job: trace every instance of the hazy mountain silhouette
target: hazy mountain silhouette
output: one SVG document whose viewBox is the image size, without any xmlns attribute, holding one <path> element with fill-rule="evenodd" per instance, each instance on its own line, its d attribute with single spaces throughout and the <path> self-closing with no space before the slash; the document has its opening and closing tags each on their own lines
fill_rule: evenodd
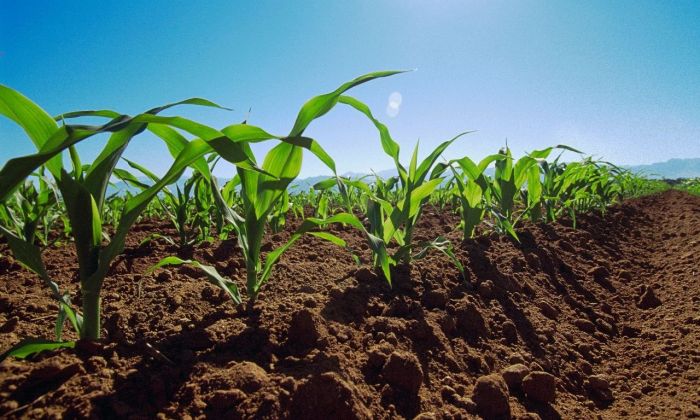
<svg viewBox="0 0 700 420">
<path fill-rule="evenodd" d="M 675 158 L 664 162 L 660 162 L 644 165 L 624 166 L 637 173 L 645 174 L 650 177 L 671 179 L 682 178 L 689 178 L 700 177 L 700 158 L 689 158 L 683 159 Z"/>
</svg>

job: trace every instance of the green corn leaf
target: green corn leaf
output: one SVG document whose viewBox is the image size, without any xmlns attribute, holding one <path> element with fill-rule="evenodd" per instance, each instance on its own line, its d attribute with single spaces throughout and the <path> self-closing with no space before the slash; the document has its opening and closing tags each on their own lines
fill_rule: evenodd
<svg viewBox="0 0 700 420">
<path fill-rule="evenodd" d="M 416 178 L 417 164 L 418 154 L 419 142 L 416 142 L 411 158 L 409 165 L 408 178 L 404 180 L 405 185 L 409 182 L 413 183 L 414 182 L 419 183 Z"/>
<path fill-rule="evenodd" d="M 80 159 L 79 155 L 75 146 L 71 146 L 69 149 L 69 155 L 70 155 L 74 170 L 73 176 L 77 179 L 82 179 L 83 166 Z"/>
<path fill-rule="evenodd" d="M 461 137 L 465 135 L 474 132 L 472 131 L 466 131 L 468 132 L 463 132 L 457 135 L 451 139 L 444 142 L 439 145 L 431 152 L 429 156 L 424 159 L 421 163 L 416 172 L 415 182 L 418 184 L 422 184 L 426 177 L 428 172 L 435 162 L 448 146 Z"/>
<path fill-rule="evenodd" d="M 18 92 L 4 85 L 0 85 L 0 114 L 12 120 L 24 130 L 35 146 L 39 150 L 43 147 L 46 142 L 56 131 L 58 127 L 55 121 L 41 108 L 29 99 Z M 49 170 L 54 174 L 60 171 L 62 164 L 60 158 L 54 158 L 48 165 Z M 0 193 L 0 199 L 5 195 Z"/>
<path fill-rule="evenodd" d="M 138 171 L 149 179 L 154 182 L 159 182 L 160 178 L 152 172 L 143 166 L 137 163 L 125 158 L 122 159 L 132 168 Z"/>
<path fill-rule="evenodd" d="M 479 170 L 479 174 L 483 173 L 490 165 L 492 163 L 496 161 L 502 160 L 506 157 L 505 156 L 500 154 L 495 154 L 487 156 L 480 161 L 478 166 Z"/>
<path fill-rule="evenodd" d="M 236 133 L 229 129 L 230 135 L 226 134 L 227 128 L 220 131 L 199 123 L 182 117 L 166 117 L 148 114 L 143 114 L 134 118 L 134 122 L 144 122 L 168 125 L 185 131 L 207 142 L 223 158 L 241 168 L 251 170 L 259 171 L 260 169 L 256 166 L 249 153 L 246 152 L 241 142 L 235 135 Z"/>
<path fill-rule="evenodd" d="M 54 332 L 55 340 L 59 342 L 62 341 L 62 337 L 65 321 L 67 318 L 67 314 L 63 307 L 64 306 L 60 306 L 58 315 L 55 324 L 54 328 Z"/>
<path fill-rule="evenodd" d="M 337 236 L 327 232 L 309 232 L 310 235 L 323 239 L 343 248 L 347 246 L 347 242 Z"/>
<path fill-rule="evenodd" d="M 550 154 L 552 149 L 558 149 L 567 150 L 575 153 L 582 154 L 582 152 L 574 148 L 567 145 L 560 144 L 553 147 L 545 148 L 547 149 L 538 150 L 528 153 L 528 155 L 534 158 L 539 159 L 546 159 Z"/>
<path fill-rule="evenodd" d="M 201 98 L 197 98 L 195 97 L 153 108 L 145 112 L 144 114 L 156 114 L 173 107 L 181 105 L 193 105 L 211 107 L 226 110 L 231 110 L 231 109 L 221 106 L 211 101 Z M 81 111 L 75 111 L 61 114 L 55 117 L 55 120 L 69 119 L 83 117 L 104 117 L 113 119 L 123 115 L 115 111 L 109 110 L 85 110 Z"/>
<path fill-rule="evenodd" d="M 334 175 L 336 172 L 336 166 L 334 161 L 320 145 L 319 143 L 312 139 L 307 137 L 289 137 L 281 139 L 286 142 L 287 142 L 296 146 L 302 147 L 310 151 L 329 168 L 333 171 Z"/>
<path fill-rule="evenodd" d="M 77 118 L 82 117 L 101 117 L 113 119 L 119 117 L 123 114 L 110 110 L 85 110 L 83 111 L 77 111 L 60 114 L 54 117 L 54 120 L 61 121 L 67 119 Z"/>
<path fill-rule="evenodd" d="M 38 275 L 43 279 L 48 279 L 49 277 L 41 257 L 41 252 L 38 247 L 19 238 L 14 233 L 2 226 L 0 226 L 0 233 L 5 237 L 10 248 L 15 258 L 26 267 Z"/>
<path fill-rule="evenodd" d="M 534 165 L 529 168 L 527 176 L 528 201 L 529 205 L 533 205 L 540 202 L 542 195 L 543 191 L 539 168 L 537 165 Z"/>
<path fill-rule="evenodd" d="M 99 247 L 101 242 L 102 236 L 102 225 L 101 214 L 96 202 L 93 196 L 90 196 L 91 212 L 92 243 L 93 243 L 95 247 Z"/>
<path fill-rule="evenodd" d="M 423 201 L 429 197 L 442 182 L 442 179 L 437 178 L 426 182 L 416 188 L 411 192 L 410 199 L 410 209 L 408 213 L 410 217 L 416 215 L 421 206 Z"/>
<path fill-rule="evenodd" d="M 21 341 L 17 344 L 13 346 L 8 350 L 0 355 L 0 362 L 9 357 L 15 357 L 20 359 L 24 359 L 39 353 L 43 351 L 60 349 L 63 348 L 75 348 L 75 342 L 71 341 L 61 342 L 53 341 L 37 338 L 28 338 Z"/>
<path fill-rule="evenodd" d="M 450 241 L 440 235 L 434 241 L 421 244 L 422 250 L 413 258 L 417 259 L 421 259 L 425 257 L 430 249 L 434 249 L 439 251 L 449 258 L 449 259 L 458 270 L 459 270 L 464 280 L 466 273 L 464 267 L 454 253 L 452 245 Z"/>
<path fill-rule="evenodd" d="M 262 220 L 289 185 L 298 175 L 301 169 L 303 155 L 302 148 L 293 145 L 289 143 L 280 143 L 269 151 L 262 166 L 264 170 L 273 176 L 261 175 L 258 177 L 257 194 L 253 202 L 255 209 L 255 215 L 257 219 Z M 249 176 L 242 171 L 238 173 L 242 179 Z"/>
<path fill-rule="evenodd" d="M 235 124 L 222 129 L 221 131 L 231 138 L 244 143 L 255 143 L 277 138 L 278 139 L 281 137 L 271 134 L 259 127 L 247 124 Z"/>
<path fill-rule="evenodd" d="M 363 75 L 338 87 L 335 91 L 322 95 L 316 96 L 305 103 L 299 112 L 294 125 L 288 137 L 299 137 L 313 120 L 322 116 L 331 110 L 336 104 L 343 93 L 354 87 L 372 80 L 390 76 L 405 72 L 406 71 L 381 71 Z"/>
<path fill-rule="evenodd" d="M 107 144 L 100 154 L 88 169 L 84 184 L 85 188 L 89 191 L 91 195 L 97 199 L 98 209 L 103 209 L 105 193 L 113 171 L 119 159 L 123 153 L 131 139 L 137 134 L 141 132 L 143 127 L 140 125 L 133 124 L 111 135 Z"/>
<path fill-rule="evenodd" d="M 83 282 L 91 276 L 97 268 L 96 263 L 101 241 L 101 224 L 100 215 L 93 197 L 85 186 L 76 181 L 63 170 L 63 174 L 58 182 L 70 222 L 73 229 L 72 233 L 75 239 L 75 244 L 79 265 L 81 282 Z"/>
<path fill-rule="evenodd" d="M 124 182 L 141 190 L 145 190 L 145 189 L 149 188 L 149 185 L 143 182 L 134 175 L 127 171 L 119 168 L 114 168 L 113 174 L 119 179 Z"/>
<path fill-rule="evenodd" d="M 172 157 L 176 158 L 180 152 L 184 149 L 186 145 L 189 141 L 177 131 L 166 125 L 158 124 L 148 124 L 148 130 L 156 135 L 165 142 Z M 204 176 L 206 180 L 211 180 L 211 174 L 209 166 L 204 158 L 199 158 L 192 165 L 192 167 Z"/>
<path fill-rule="evenodd" d="M 533 158 L 528 156 L 524 156 L 515 163 L 513 171 L 514 175 L 514 181 L 516 189 L 520 189 L 524 184 L 527 179 L 529 171 L 533 166 L 537 167 L 537 160 Z"/>
<path fill-rule="evenodd" d="M 65 321 L 67 318 L 71 325 L 79 336 L 81 334 L 83 319 L 81 315 L 75 312 L 71 307 L 69 295 L 67 293 L 62 296 L 62 300 L 59 301 L 59 312 L 55 327 L 55 333 L 56 341 L 62 341 L 62 334 Z"/>
<path fill-rule="evenodd" d="M 313 185 L 313 189 L 315 190 L 324 191 L 322 190 L 327 190 L 337 185 L 338 181 L 336 178 L 329 178 L 318 182 Z"/>
</svg>

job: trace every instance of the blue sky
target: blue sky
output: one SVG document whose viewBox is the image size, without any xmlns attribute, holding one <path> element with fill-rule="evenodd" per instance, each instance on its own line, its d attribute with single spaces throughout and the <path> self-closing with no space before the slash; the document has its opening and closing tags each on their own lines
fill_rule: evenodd
<svg viewBox="0 0 700 420">
<path fill-rule="evenodd" d="M 387 123 L 395 139 L 402 145 L 405 159 L 418 138 L 423 152 L 464 130 L 479 130 L 450 147 L 446 157 L 470 156 L 478 158 L 496 151 L 507 139 L 516 154 L 562 142 L 620 164 L 650 163 L 676 157 L 700 157 L 700 1 L 516 1 L 384 0 L 362 1 L 193 1 L 45 2 L 0 0 L 0 82 L 24 93 L 52 114 L 81 109 L 108 108 L 129 114 L 192 96 L 204 97 L 232 108 L 234 112 L 183 107 L 173 112 L 219 127 L 243 120 L 251 107 L 250 122 L 280 135 L 290 130 L 299 107 L 310 97 L 332 90 L 344 81 L 373 70 L 418 68 L 413 72 L 369 83 L 351 91 Z M 393 164 L 381 151 L 376 132 L 366 120 L 348 109 L 337 109 L 312 125 L 306 133 L 319 141 L 337 161 L 340 172 L 388 169 Z M 143 135 L 135 139 L 125 155 L 162 173 L 172 160 L 155 138 Z M 0 119 L 0 162 L 34 151 L 30 141 L 8 120 Z M 329 173 L 313 156 L 307 154 L 302 176 Z M 105 139 L 96 139 L 80 148 L 86 160 L 97 154 Z M 401 107 L 388 107 L 391 93 L 400 92 Z M 218 175 L 229 176 L 231 168 L 221 167 Z"/>
</svg>

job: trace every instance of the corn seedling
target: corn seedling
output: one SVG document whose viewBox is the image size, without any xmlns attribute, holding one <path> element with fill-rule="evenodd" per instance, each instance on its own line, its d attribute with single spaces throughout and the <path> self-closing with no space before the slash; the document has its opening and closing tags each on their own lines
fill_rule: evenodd
<svg viewBox="0 0 700 420">
<path fill-rule="evenodd" d="M 58 120 L 87 116 L 108 118 L 109 122 L 100 126 L 92 126 L 65 124 L 60 126 L 41 108 L 14 90 L 0 85 L 0 113 L 14 121 L 21 126 L 38 149 L 38 153 L 9 160 L 0 171 L 0 200 L 5 200 L 32 173 L 44 164 L 55 180 L 65 206 L 78 259 L 82 309 L 81 313 L 74 311 L 69 298 L 49 276 L 42 261 L 40 248 L 2 227 L 0 231 L 7 239 L 14 256 L 43 280 L 59 304 L 59 313 L 56 325 L 56 340 L 60 342 L 64 322 L 67 318 L 82 339 L 95 340 L 100 338 L 100 291 L 112 261 L 122 250 L 128 231 L 149 203 L 164 186 L 176 180 L 187 166 L 194 164 L 211 150 L 210 143 L 229 150 L 236 164 L 252 169 L 257 167 L 246 156 L 237 144 L 214 130 L 180 117 L 158 117 L 161 111 L 182 104 L 218 106 L 202 99 L 192 99 L 156 108 L 134 117 L 119 114 L 112 111 L 84 111 L 61 115 Z M 108 244 L 103 245 L 103 224 L 102 219 L 107 187 L 116 164 L 132 138 L 153 124 L 166 126 L 170 124 L 204 137 L 197 142 L 178 141 L 170 137 L 170 150 L 179 152 L 174 164 L 161 180 L 143 192 L 127 201 L 117 229 Z M 109 141 L 93 163 L 84 168 L 74 147 L 78 143 L 99 133 L 111 133 Z M 73 168 L 70 173 L 64 168 L 60 154 L 69 148 Z"/>
<path fill-rule="evenodd" d="M 303 150 L 308 149 L 335 173 L 335 163 L 316 141 L 302 135 L 309 124 L 329 111 L 343 98 L 342 94 L 353 87 L 377 78 L 390 76 L 399 73 L 395 71 L 373 73 L 359 77 L 341 86 L 333 92 L 312 98 L 300 110 L 292 130 L 286 137 L 275 136 L 258 127 L 240 123 L 221 130 L 232 138 L 239 138 L 248 159 L 255 162 L 250 143 L 272 140 L 281 141 L 269 151 L 261 166 L 263 173 L 237 168 L 236 184 L 240 187 L 241 207 L 231 208 L 222 194 L 218 194 L 219 209 L 236 232 L 239 246 L 246 261 L 246 289 L 250 305 L 254 303 L 261 288 L 270 277 L 272 268 L 282 254 L 303 234 L 307 232 L 340 245 L 344 245 L 343 241 L 333 235 L 323 232 L 310 232 L 312 227 L 333 221 L 346 221 L 344 216 L 335 216 L 324 221 L 313 219 L 307 219 L 285 244 L 267 254 L 265 258 L 261 255 L 262 243 L 269 217 L 286 194 L 288 186 L 298 175 L 301 169 Z M 223 159 L 230 160 L 231 156 L 224 154 L 220 154 Z"/>
<path fill-rule="evenodd" d="M 399 246 L 394 254 L 388 257 L 388 261 L 382 261 L 375 254 L 375 265 L 382 266 L 387 281 L 391 282 L 390 276 L 384 266 L 395 265 L 400 262 L 409 263 L 413 257 L 413 233 L 416 224 L 421 215 L 423 206 L 430 196 L 444 180 L 440 177 L 446 168 L 445 164 L 435 165 L 436 161 L 449 145 L 466 133 L 462 133 L 439 145 L 418 165 L 418 143 L 414 149 L 408 169 L 400 162 L 400 147 L 392 138 L 386 126 L 375 118 L 367 106 L 353 98 L 344 97 L 339 100 L 367 116 L 379 131 L 383 151 L 393 159 L 399 177 L 385 181 L 378 176 L 375 185 L 374 192 L 368 196 L 367 215 L 370 225 L 369 232 L 372 236 L 381 239 L 385 245 L 393 241 Z M 395 185 L 397 189 L 396 199 L 392 201 L 391 192 Z"/>
</svg>

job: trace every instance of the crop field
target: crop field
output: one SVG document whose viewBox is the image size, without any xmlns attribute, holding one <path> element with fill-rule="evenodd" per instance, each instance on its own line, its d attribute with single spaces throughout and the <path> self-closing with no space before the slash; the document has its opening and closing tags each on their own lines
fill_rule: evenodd
<svg viewBox="0 0 700 420">
<path fill-rule="evenodd" d="M 677 186 L 678 189 L 684 190 L 692 194 L 696 195 L 700 195 L 700 178 L 693 178 L 687 179 L 682 180 Z"/>
<path fill-rule="evenodd" d="M 696 178 L 673 183 L 648 179 L 562 143 L 516 156 L 506 144 L 482 159 L 443 157 L 450 147 L 470 137 L 470 132 L 456 133 L 431 150 L 402 150 L 376 112 L 353 94 L 353 87 L 378 84 L 403 72 L 385 71 L 362 75 L 303 103 L 287 135 L 270 134 L 265 128 L 238 121 L 217 129 L 188 117 L 191 108 L 222 108 L 208 99 L 192 98 L 129 115 L 110 110 L 69 111 L 53 117 L 19 91 L 0 85 L 0 114 L 20 127 L 37 152 L 7 160 L 0 172 L 0 418 L 471 418 L 678 418 L 700 416 L 700 284 L 700 184 Z M 307 137 L 307 128 L 339 106 L 358 113 L 376 133 L 376 151 L 393 160 L 395 176 L 342 176 L 325 147 L 327 139 Z M 142 133 L 149 133 L 166 144 L 172 166 L 159 176 L 146 163 L 127 159 L 124 154 Z M 332 174 L 305 190 L 295 186 L 305 159 L 318 159 Z M 77 145 L 108 138 L 95 160 L 81 159 Z M 212 175 L 221 161 L 235 167 L 226 179 Z M 257 157 L 253 145 L 265 142 L 272 148 Z"/>
</svg>

